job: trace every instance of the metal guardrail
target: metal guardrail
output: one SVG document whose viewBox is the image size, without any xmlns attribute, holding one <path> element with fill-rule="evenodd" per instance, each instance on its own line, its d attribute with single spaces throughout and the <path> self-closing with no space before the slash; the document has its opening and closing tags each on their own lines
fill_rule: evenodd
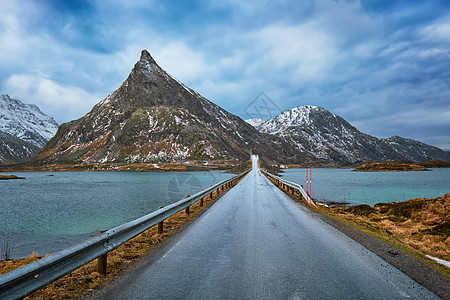
<svg viewBox="0 0 450 300">
<path fill-rule="evenodd" d="M 25 266 L 4 274 L 0 276 L 0 299 L 17 299 L 22 298 L 43 287 L 97 258 L 99 272 L 106 274 L 106 265 L 107 253 L 117 248 L 129 240 L 152 227 L 158 224 L 158 231 L 162 233 L 163 225 L 163 221 L 178 212 L 184 209 L 189 215 L 189 207 L 193 204 L 200 200 L 200 205 L 203 206 L 203 199 L 209 195 L 212 199 L 212 193 L 217 190 L 220 191 L 233 186 L 239 180 L 247 174 L 249 170 L 238 175 L 220 182 L 204 190 L 170 205 L 139 218 L 113 228 L 95 237 L 61 251 Z"/>
<path fill-rule="evenodd" d="M 298 191 L 299 195 L 310 205 L 313 204 L 311 205 L 317 206 L 316 205 L 310 196 L 306 193 L 301 185 L 288 181 L 280 177 L 274 175 L 266 171 L 262 170 L 260 171 L 267 176 L 273 179 L 278 186 L 282 189 L 292 194 L 293 195 L 295 195 L 295 191 Z"/>
</svg>

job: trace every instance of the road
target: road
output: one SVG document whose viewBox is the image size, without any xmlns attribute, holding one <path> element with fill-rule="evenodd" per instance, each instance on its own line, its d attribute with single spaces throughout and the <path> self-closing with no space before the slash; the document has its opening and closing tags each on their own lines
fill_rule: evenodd
<svg viewBox="0 0 450 300">
<path fill-rule="evenodd" d="M 294 202 L 262 175 L 257 166 L 257 160 L 253 158 L 253 170 L 190 226 L 152 257 L 102 295 L 101 299 L 405 299 L 434 299 L 438 297 L 403 273 L 339 231 L 319 219 L 305 207 Z"/>
</svg>

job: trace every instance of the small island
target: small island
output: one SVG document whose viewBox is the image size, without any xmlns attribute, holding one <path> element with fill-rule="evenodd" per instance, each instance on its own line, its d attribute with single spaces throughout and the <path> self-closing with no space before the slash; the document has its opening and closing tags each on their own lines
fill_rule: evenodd
<svg viewBox="0 0 450 300">
<path fill-rule="evenodd" d="M 414 163 L 403 163 L 381 162 L 376 162 L 374 163 L 367 163 L 360 166 L 353 170 L 354 171 L 377 172 L 400 171 L 432 171 L 421 165 Z"/>
<path fill-rule="evenodd" d="M 20 179 L 25 179 L 24 177 L 20 177 L 13 175 L 0 175 L 0 180 L 5 180 Z"/>
<path fill-rule="evenodd" d="M 438 160 L 432 160 L 425 162 L 421 163 L 417 163 L 420 165 L 429 168 L 449 168 L 450 166 L 450 162 L 446 161 Z"/>
</svg>

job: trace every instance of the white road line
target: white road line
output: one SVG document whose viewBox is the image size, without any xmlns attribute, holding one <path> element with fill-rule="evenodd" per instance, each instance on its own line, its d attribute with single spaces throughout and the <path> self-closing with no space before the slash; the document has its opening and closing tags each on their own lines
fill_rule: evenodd
<svg viewBox="0 0 450 300">
<path fill-rule="evenodd" d="M 162 258 L 163 259 L 176 247 L 180 244 L 181 241 L 178 241 L 180 242 L 176 242 L 178 243 L 172 247 Z"/>
</svg>

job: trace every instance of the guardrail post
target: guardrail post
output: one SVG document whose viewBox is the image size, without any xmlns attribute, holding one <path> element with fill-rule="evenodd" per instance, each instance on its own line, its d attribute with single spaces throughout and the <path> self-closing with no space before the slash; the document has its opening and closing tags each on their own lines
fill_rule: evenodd
<svg viewBox="0 0 450 300">
<path fill-rule="evenodd" d="M 162 234 L 163 233 L 164 223 L 163 225 L 164 221 L 165 220 L 161 221 L 162 222 L 158 223 L 158 234 Z M 160 206 L 159 205 L 158 210 L 164 208 L 164 206 Z"/>
<path fill-rule="evenodd" d="M 158 223 L 158 234 L 162 234 L 164 229 L 164 221 L 160 221 L 162 222 Z"/>
<path fill-rule="evenodd" d="M 185 210 L 185 212 L 188 216 L 190 212 L 190 206 L 187 206 Z"/>
<path fill-rule="evenodd" d="M 97 260 L 98 261 L 97 266 L 97 272 L 103 276 L 106 276 L 107 270 L 107 254 L 106 254 L 99 256 Z"/>
<path fill-rule="evenodd" d="M 204 198 L 206 197 L 204 197 L 200 199 L 200 206 L 201 208 L 204 204 Z"/>
</svg>

